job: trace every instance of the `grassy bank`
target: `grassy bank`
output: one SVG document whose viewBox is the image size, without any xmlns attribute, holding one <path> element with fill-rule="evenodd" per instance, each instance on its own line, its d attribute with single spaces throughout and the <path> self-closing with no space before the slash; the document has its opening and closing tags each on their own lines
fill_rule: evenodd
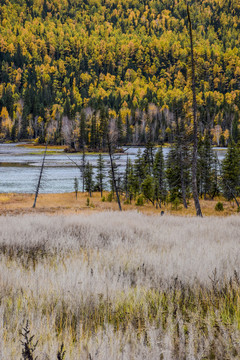
<svg viewBox="0 0 240 360">
<path fill-rule="evenodd" d="M 93 193 L 93 196 L 89 200 L 89 206 L 87 206 L 87 198 L 89 197 L 87 193 L 78 193 L 77 200 L 75 194 L 76 193 L 52 194 L 40 194 L 38 198 L 36 209 L 32 209 L 34 198 L 34 194 L 0 194 L 0 215 L 11 214 L 34 213 L 64 214 L 81 213 L 85 212 L 89 213 L 108 210 L 119 210 L 116 201 L 107 202 L 108 194 L 106 191 L 104 194 L 105 201 L 103 202 L 99 193 Z M 124 204 L 124 198 L 122 198 L 122 206 L 124 211 L 135 210 L 139 211 L 145 214 L 160 214 L 162 210 L 167 214 L 183 216 L 195 216 L 195 208 L 192 199 L 189 203 L 187 210 L 180 203 L 177 207 L 172 205 L 171 203 L 163 205 L 161 209 L 157 209 L 150 203 L 145 202 L 143 206 L 136 206 L 136 201 L 134 201 L 130 204 Z M 213 200 L 200 200 L 201 207 L 204 216 L 220 216 L 237 215 L 237 208 L 234 202 L 227 201 L 223 198 L 216 198 Z M 216 211 L 215 206 L 220 200 L 223 204 L 223 211 Z"/>
<path fill-rule="evenodd" d="M 239 358 L 240 350 L 240 240 L 240 219 L 236 217 L 199 219 L 195 218 L 147 216 L 136 212 L 103 212 L 90 215 L 53 216 L 37 215 L 0 217 L 0 333 L 0 359 L 17 360 L 21 358 L 21 332 L 28 319 L 31 333 L 38 342 L 34 355 L 41 359 L 55 359 L 61 344 L 65 347 L 67 360 L 84 359 L 227 359 Z"/>
</svg>

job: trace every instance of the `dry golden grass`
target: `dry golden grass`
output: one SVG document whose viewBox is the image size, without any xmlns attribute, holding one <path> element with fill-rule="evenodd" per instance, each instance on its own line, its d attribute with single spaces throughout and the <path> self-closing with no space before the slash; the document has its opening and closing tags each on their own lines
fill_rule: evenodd
<svg viewBox="0 0 240 360">
<path fill-rule="evenodd" d="M 108 202 L 101 201 L 100 193 L 93 193 L 93 195 L 90 199 L 90 206 L 87 206 L 87 198 L 90 196 L 86 193 L 79 193 L 76 201 L 75 193 L 65 193 L 63 194 L 40 194 L 37 201 L 36 209 L 32 209 L 34 198 L 34 194 L 0 194 L 0 215 L 10 214 L 33 213 L 65 214 L 86 213 L 90 213 L 109 210 L 118 211 L 118 206 L 116 201 Z M 167 214 L 182 216 L 195 216 L 195 210 L 193 201 L 191 199 L 187 210 L 185 208 L 181 204 L 177 210 L 173 208 L 171 204 L 167 204 L 160 209 L 156 209 L 151 203 L 145 203 L 144 206 L 136 206 L 134 201 L 130 204 L 124 204 L 124 199 L 122 199 L 122 206 L 124 211 L 131 210 L 137 210 L 145 214 L 159 214 L 162 210 Z M 227 201 L 223 198 L 217 198 L 213 200 L 200 200 L 202 211 L 204 216 L 227 216 L 237 214 L 237 208 L 235 203 Z M 225 210 L 221 212 L 215 211 L 215 206 L 218 201 L 222 201 Z M 108 193 L 104 193 L 106 199 Z"/>
<path fill-rule="evenodd" d="M 33 149 L 45 149 L 46 145 L 36 144 L 32 143 L 29 143 L 25 144 L 20 144 L 16 146 L 21 147 Z M 66 146 L 64 145 L 48 145 L 48 149 L 62 149 L 62 150 L 66 148 Z"/>
</svg>

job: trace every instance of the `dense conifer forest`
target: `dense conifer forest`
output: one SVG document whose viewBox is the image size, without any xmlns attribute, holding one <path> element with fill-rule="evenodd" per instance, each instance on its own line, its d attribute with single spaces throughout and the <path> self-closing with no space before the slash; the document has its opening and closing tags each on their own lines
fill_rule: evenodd
<svg viewBox="0 0 240 360">
<path fill-rule="evenodd" d="M 72 0 L 2 0 L 0 7 L 0 140 L 36 139 L 36 142 L 43 143 L 48 139 L 51 143 L 68 145 L 75 149 L 81 148 L 83 144 L 96 151 L 106 148 L 108 125 L 117 132 L 117 145 L 131 144 L 142 145 L 150 141 L 156 144 L 175 141 L 178 135 L 179 122 L 187 137 L 192 132 L 191 71 L 190 46 L 186 5 L 185 0 L 90 0 L 86 1 Z M 226 146 L 231 138 L 237 142 L 239 129 L 240 97 L 240 4 L 238 0 L 205 0 L 201 1 L 189 1 L 192 19 L 196 70 L 197 108 L 199 139 L 203 140 L 208 133 L 212 144 Z"/>
</svg>

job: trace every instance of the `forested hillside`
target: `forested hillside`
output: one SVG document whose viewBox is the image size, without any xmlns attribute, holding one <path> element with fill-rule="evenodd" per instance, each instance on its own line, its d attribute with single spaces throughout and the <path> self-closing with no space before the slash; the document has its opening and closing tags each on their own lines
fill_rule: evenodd
<svg viewBox="0 0 240 360">
<path fill-rule="evenodd" d="M 95 149 L 101 149 L 105 144 L 108 121 L 116 131 L 119 145 L 134 143 L 141 144 L 151 141 L 158 143 L 173 141 L 179 117 L 184 123 L 185 130 L 190 132 L 192 127 L 191 104 L 190 44 L 188 30 L 186 4 L 184 0 L 20 0 L 2 0 L 0 7 L 0 138 L 15 140 L 33 138 L 40 142 L 44 142 L 48 134 L 51 142 L 58 144 L 68 144 L 76 148 L 84 144 Z M 236 0 L 201 0 L 203 1 L 189 1 L 194 31 L 194 44 L 196 64 L 199 135 L 203 137 L 207 129 L 211 135 L 213 143 L 226 146 L 230 137 L 237 141 L 238 134 L 240 107 L 240 2 Z"/>
</svg>

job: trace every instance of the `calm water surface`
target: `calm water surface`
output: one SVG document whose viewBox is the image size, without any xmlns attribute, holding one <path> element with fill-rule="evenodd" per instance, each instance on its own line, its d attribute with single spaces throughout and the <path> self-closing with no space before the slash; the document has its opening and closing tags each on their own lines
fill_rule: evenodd
<svg viewBox="0 0 240 360">
<path fill-rule="evenodd" d="M 39 174 L 43 156 L 43 149 L 31 149 L 17 146 L 19 144 L 0 144 L 0 193 L 7 193 L 11 192 L 22 193 L 33 193 L 35 190 Z M 66 155 L 63 150 L 55 149 L 51 148 L 47 154 L 45 164 L 41 189 L 41 193 L 62 193 L 74 191 L 74 177 L 80 178 L 80 171 Z M 134 161 L 139 148 L 135 147 L 125 148 L 125 153 L 116 156 L 116 161 L 119 166 L 119 173 L 124 172 L 127 157 Z M 93 165 L 95 173 L 98 155 L 86 155 L 86 162 L 88 161 Z M 81 165 L 81 155 L 77 154 L 68 154 L 68 156 L 78 164 Z M 227 149 L 216 149 L 220 162 L 224 157 Z M 102 155 L 107 169 L 109 169 L 110 164 L 108 155 Z M 169 152 L 169 148 L 163 148 L 164 156 Z M 144 148 L 140 148 L 142 152 Z"/>
</svg>

